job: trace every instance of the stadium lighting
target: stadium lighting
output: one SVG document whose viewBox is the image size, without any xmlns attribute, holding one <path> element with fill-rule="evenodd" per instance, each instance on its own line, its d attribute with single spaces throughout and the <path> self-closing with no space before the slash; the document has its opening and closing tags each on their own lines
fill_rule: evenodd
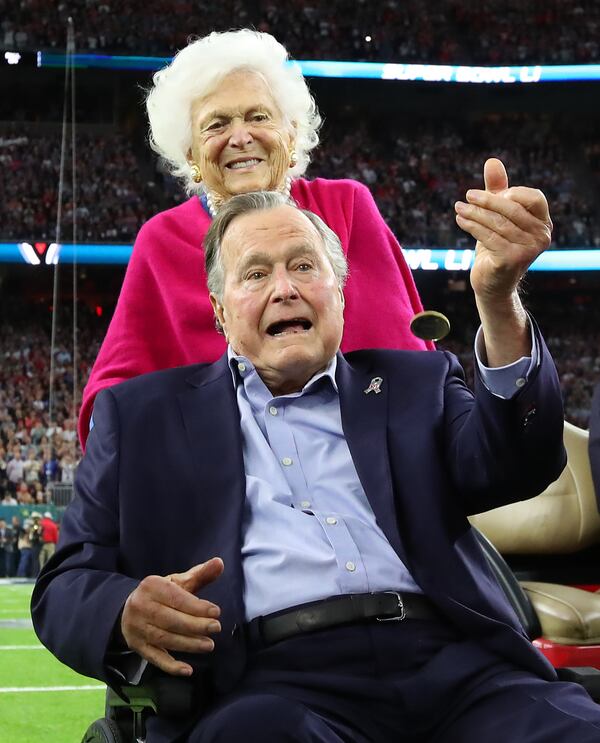
<svg viewBox="0 0 600 743">
<path fill-rule="evenodd" d="M 60 263 L 73 264 L 76 255 L 77 263 L 84 265 L 127 265 L 134 247 L 130 244 L 61 244 L 51 243 L 44 252 L 40 247 L 46 243 L 35 243 L 37 250 L 29 243 L 0 243 L 0 263 L 27 263 L 38 266 L 41 262 L 40 256 L 44 255 L 44 263 L 48 265 L 57 263 L 60 253 Z M 411 270 L 436 271 L 469 272 L 476 252 L 472 249 L 459 249 L 444 247 L 405 246 L 402 251 Z M 582 247 L 545 251 L 530 267 L 529 271 L 600 271 L 600 249 Z"/>
<path fill-rule="evenodd" d="M 600 80 L 600 64 L 572 65 L 478 66 L 402 63 L 392 62 L 357 62 L 317 60 L 299 60 L 288 63 L 300 66 L 303 74 L 309 77 L 355 78 L 412 81 L 483 84 L 503 84 L 583 81 L 588 80 Z M 172 57 L 83 54 L 73 54 L 73 65 L 78 68 L 124 69 L 136 70 L 157 70 L 172 62 Z M 37 51 L 37 63 L 38 67 L 65 67 L 67 54 Z M 365 42 L 372 42 L 372 36 L 365 35 Z"/>
<path fill-rule="evenodd" d="M 13 52 L 7 51 L 4 55 L 6 62 L 10 65 L 17 65 L 21 59 L 21 55 L 17 52 Z"/>
<path fill-rule="evenodd" d="M 23 260 L 27 263 L 34 265 L 38 265 L 42 262 L 31 244 L 24 242 L 17 244 L 17 248 Z"/>
<path fill-rule="evenodd" d="M 45 256 L 45 261 L 46 265 L 55 265 L 59 262 L 59 258 L 61 246 L 56 243 L 51 243 L 48 247 Z"/>
</svg>

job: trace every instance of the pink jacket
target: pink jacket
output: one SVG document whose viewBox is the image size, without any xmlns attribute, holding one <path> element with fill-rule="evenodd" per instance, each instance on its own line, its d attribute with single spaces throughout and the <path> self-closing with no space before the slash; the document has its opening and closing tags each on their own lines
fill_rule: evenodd
<svg viewBox="0 0 600 743">
<path fill-rule="evenodd" d="M 180 205 L 156 215 L 143 225 L 136 240 L 115 312 L 84 391 L 79 423 L 80 440 L 85 444 L 95 395 L 102 389 L 141 374 L 161 369 L 201 362 L 212 362 L 221 356 L 226 347 L 223 336 L 216 332 L 207 290 L 204 266 L 203 240 L 211 220 L 195 196 Z M 290 192 L 298 205 L 319 215 L 340 238 L 349 263 L 350 274 L 345 290 L 345 329 L 341 349 L 347 351 L 364 348 L 425 349 L 434 347 L 414 337 L 409 330 L 410 320 L 422 307 L 412 276 L 395 238 L 383 220 L 368 189 L 360 183 L 350 180 L 328 180 L 319 178 L 312 181 L 296 179 Z"/>
</svg>

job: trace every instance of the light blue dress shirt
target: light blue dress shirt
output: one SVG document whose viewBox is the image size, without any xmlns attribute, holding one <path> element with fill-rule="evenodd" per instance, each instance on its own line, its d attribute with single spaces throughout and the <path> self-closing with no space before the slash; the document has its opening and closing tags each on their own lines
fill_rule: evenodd
<svg viewBox="0 0 600 743">
<path fill-rule="evenodd" d="M 337 356 L 299 392 L 273 397 L 248 359 L 238 355 L 229 347 L 228 352 L 240 415 L 246 482 L 246 494 L 242 554 L 246 620 L 299 604 L 341 594 L 391 590 L 421 592 L 420 588 L 389 543 L 377 522 L 357 474 L 342 428 L 339 398 L 335 376 Z M 482 339 L 479 333 L 476 342 L 476 357 L 484 382 L 493 394 L 508 398 L 516 393 L 536 361 L 537 351 L 534 344 L 531 357 L 525 357 L 507 367 L 489 369 L 479 361 L 483 353 Z"/>
</svg>

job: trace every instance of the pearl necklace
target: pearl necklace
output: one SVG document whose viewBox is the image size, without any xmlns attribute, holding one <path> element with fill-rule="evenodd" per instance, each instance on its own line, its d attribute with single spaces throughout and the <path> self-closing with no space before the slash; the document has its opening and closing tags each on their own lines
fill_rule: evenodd
<svg viewBox="0 0 600 743">
<path fill-rule="evenodd" d="M 219 209 L 225 200 L 222 196 L 218 196 L 207 190 L 205 190 L 207 208 L 212 218 L 215 217 Z M 285 196 L 286 200 L 290 200 L 291 187 L 292 181 L 291 177 L 287 176 L 283 187 L 280 192 Z"/>
</svg>

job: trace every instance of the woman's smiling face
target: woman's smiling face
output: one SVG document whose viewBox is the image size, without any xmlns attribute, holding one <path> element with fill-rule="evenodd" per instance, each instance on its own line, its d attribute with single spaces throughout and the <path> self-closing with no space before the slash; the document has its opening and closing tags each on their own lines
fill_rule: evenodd
<svg viewBox="0 0 600 743">
<path fill-rule="evenodd" d="M 191 159 L 198 164 L 204 183 L 209 190 L 226 199 L 236 194 L 264 190 L 277 190 L 283 187 L 290 163 L 290 151 L 293 145 L 291 126 L 285 126 L 283 117 L 264 79 L 257 73 L 247 70 L 237 70 L 226 76 L 213 93 L 195 101 L 192 107 L 192 136 Z"/>
</svg>

